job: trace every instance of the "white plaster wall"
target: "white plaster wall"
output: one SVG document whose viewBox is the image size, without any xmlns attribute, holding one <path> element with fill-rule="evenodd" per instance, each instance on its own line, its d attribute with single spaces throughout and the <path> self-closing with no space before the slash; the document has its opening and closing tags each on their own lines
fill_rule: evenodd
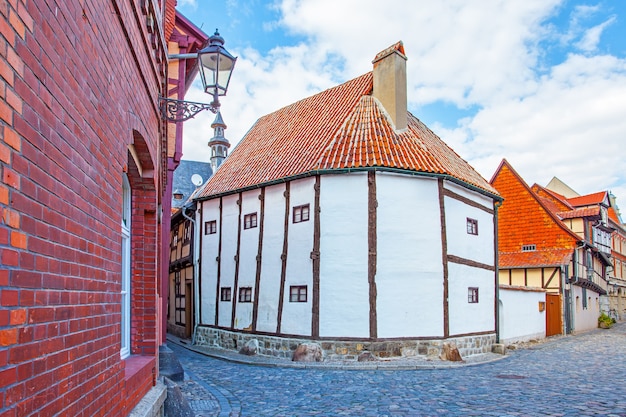
<svg viewBox="0 0 626 417">
<path fill-rule="evenodd" d="M 290 203 L 288 243 L 288 255 L 287 259 L 285 289 L 282 318 L 281 325 L 281 333 L 285 334 L 311 336 L 312 304 L 312 260 L 310 256 L 313 246 L 314 218 L 315 178 L 310 177 L 290 183 Z M 307 302 L 289 302 L 290 287 L 296 285 L 307 285 Z M 308 204 L 310 208 L 309 221 L 293 223 L 293 207 Z"/>
<path fill-rule="evenodd" d="M 444 188 L 453 192 L 469 199 L 483 206 L 487 209 L 493 209 L 493 200 L 489 197 L 449 181 L 444 181 Z"/>
<path fill-rule="evenodd" d="M 320 248 L 320 317 L 319 324 L 321 337 L 369 337 L 369 309 L 368 260 L 368 189 L 366 172 L 340 175 L 321 175 L 320 204 L 320 225 L 321 229 Z"/>
<path fill-rule="evenodd" d="M 511 343 L 536 339 L 545 338 L 546 320 L 546 311 L 539 311 L 539 302 L 545 302 L 545 292 L 541 291 L 524 291 L 522 290 L 499 288 L 499 297 L 500 301 L 499 305 L 500 339 L 501 343 Z"/>
<path fill-rule="evenodd" d="M 448 262 L 448 295 L 449 329 L 450 335 L 459 335 L 480 332 L 495 331 L 495 272 L 465 265 Z M 479 303 L 468 303 L 468 287 L 479 287 Z"/>
<path fill-rule="evenodd" d="M 237 297 L 237 290 L 234 286 L 235 266 L 235 262 L 234 258 L 236 254 L 238 229 L 239 207 L 236 203 L 238 198 L 238 194 L 223 197 L 222 202 L 222 249 L 220 257 L 220 287 L 230 287 L 232 297 Z M 218 326 L 231 327 L 232 301 L 228 302 L 218 301 L 219 320 Z"/>
<path fill-rule="evenodd" d="M 285 183 L 265 188 L 265 207 L 260 286 L 257 290 L 259 294 L 259 298 L 257 322 L 257 331 L 272 333 L 276 332 L 277 324 L 281 271 L 281 257 L 283 246 L 284 232 L 285 198 L 283 194 L 285 190 Z"/>
<path fill-rule="evenodd" d="M 260 203 L 259 197 L 260 193 L 260 189 L 256 189 L 242 193 L 241 231 L 239 255 L 238 278 L 238 288 L 233 292 L 233 296 L 237 297 L 234 327 L 236 329 L 243 329 L 251 326 L 253 313 L 255 292 L 257 256 L 258 252 L 259 234 L 261 220 Z M 252 287 L 252 295 L 251 302 L 239 302 L 239 288 L 243 287 Z M 251 213 L 257 213 L 257 226 L 249 229 L 244 229 L 244 216 Z"/>
<path fill-rule="evenodd" d="M 219 199 L 205 201 L 201 203 L 202 221 L 196 232 L 200 233 L 201 245 L 201 267 L 200 287 L 201 301 L 200 299 L 201 310 L 200 323 L 207 325 L 215 325 L 216 300 L 217 262 L 220 226 L 219 219 Z M 214 220 L 217 222 L 217 233 L 208 235 L 204 235 L 204 222 Z"/>
<path fill-rule="evenodd" d="M 448 254 L 492 266 L 494 266 L 495 261 L 494 252 L 494 227 L 492 214 L 478 208 L 468 205 L 461 201 L 450 197 L 445 197 L 444 200 L 446 222 L 447 248 Z M 478 223 L 478 235 L 467 234 L 467 218 L 475 219 Z M 476 192 L 475 197 L 480 196 Z"/>
<path fill-rule="evenodd" d="M 600 314 L 599 303 L 599 294 L 588 289 L 586 291 L 586 295 L 588 299 L 587 304 L 587 309 L 583 308 L 582 300 L 583 292 L 581 287 L 576 285 L 571 285 L 571 292 L 575 305 L 573 310 L 575 315 L 574 320 L 574 331 L 579 332 L 594 329 L 598 327 L 598 318 Z"/>
<path fill-rule="evenodd" d="M 377 271 L 376 275 L 377 295 L 376 306 L 377 312 L 378 338 L 401 337 L 443 336 L 443 274 L 440 215 L 437 180 L 393 174 L 377 173 L 376 182 L 378 207 L 377 212 Z"/>
</svg>

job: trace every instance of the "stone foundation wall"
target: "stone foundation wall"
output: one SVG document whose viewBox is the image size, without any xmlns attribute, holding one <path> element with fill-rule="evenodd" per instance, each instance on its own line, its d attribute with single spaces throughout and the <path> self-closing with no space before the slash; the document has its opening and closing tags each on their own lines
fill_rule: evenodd
<svg viewBox="0 0 626 417">
<path fill-rule="evenodd" d="M 186 338 L 185 332 L 186 334 L 186 328 L 183 326 L 177 325 L 170 322 L 168 322 L 167 325 L 167 332 L 176 336 L 182 339 Z"/>
<path fill-rule="evenodd" d="M 233 332 L 225 330 L 203 327 L 198 327 L 196 335 L 196 344 L 238 351 L 250 340 L 256 339 L 259 345 L 258 354 L 290 359 L 299 344 L 315 342 L 321 346 L 324 360 L 357 360 L 360 353 L 369 352 L 378 358 L 384 359 L 398 357 L 413 357 L 436 358 L 441 354 L 444 343 L 455 343 L 462 357 L 489 353 L 495 341 L 495 334 L 460 337 L 441 340 L 407 340 L 372 342 L 368 341 L 313 341 L 309 339 L 287 338 L 246 333 Z"/>
</svg>

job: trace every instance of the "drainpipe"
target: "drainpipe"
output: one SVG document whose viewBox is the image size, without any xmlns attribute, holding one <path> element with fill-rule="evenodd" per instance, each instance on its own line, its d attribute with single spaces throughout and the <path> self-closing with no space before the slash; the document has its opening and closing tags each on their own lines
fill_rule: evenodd
<svg viewBox="0 0 626 417">
<path fill-rule="evenodd" d="M 495 320 L 496 340 L 496 344 L 500 344 L 500 311 L 499 307 L 500 303 L 499 296 L 499 262 L 498 219 L 498 208 L 502 205 L 502 201 L 496 201 L 494 204 L 494 246 L 495 280 Z"/>
<path fill-rule="evenodd" d="M 199 272 L 198 268 L 199 254 L 199 241 L 201 233 L 198 229 L 196 219 L 188 216 L 186 212 L 189 207 L 190 209 L 192 205 L 190 202 L 189 205 L 185 205 L 182 210 L 182 215 L 187 219 L 192 222 L 193 229 L 193 256 L 192 260 L 193 270 L 194 305 L 194 326 L 192 336 L 192 345 L 195 345 L 196 334 L 199 320 Z"/>
<path fill-rule="evenodd" d="M 573 292 L 573 284 L 578 283 L 579 281 L 579 276 L 578 267 L 579 259 L 578 250 L 585 247 L 585 241 L 578 241 L 574 251 L 573 262 L 573 275 L 574 281 L 570 283 L 570 307 L 571 321 L 570 332 L 575 332 L 576 327 L 575 322 L 576 313 L 575 298 Z"/>
<path fill-rule="evenodd" d="M 564 302 L 564 306 L 567 306 L 566 311 L 567 315 L 563 324 L 564 325 L 563 334 L 571 334 L 573 327 L 573 312 L 572 307 L 573 303 L 572 298 L 571 284 L 569 292 L 566 293 L 566 287 L 569 283 L 569 265 L 563 264 L 561 267 L 561 286 L 563 294 L 565 298 Z"/>
</svg>

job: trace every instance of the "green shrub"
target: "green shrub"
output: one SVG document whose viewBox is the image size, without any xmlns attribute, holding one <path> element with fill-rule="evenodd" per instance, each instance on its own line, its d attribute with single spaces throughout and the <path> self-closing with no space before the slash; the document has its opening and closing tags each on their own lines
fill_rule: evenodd
<svg viewBox="0 0 626 417">
<path fill-rule="evenodd" d="M 615 320 L 610 317 L 605 313 L 604 312 L 599 316 L 598 321 L 598 325 L 601 327 L 610 328 L 615 322 Z"/>
</svg>

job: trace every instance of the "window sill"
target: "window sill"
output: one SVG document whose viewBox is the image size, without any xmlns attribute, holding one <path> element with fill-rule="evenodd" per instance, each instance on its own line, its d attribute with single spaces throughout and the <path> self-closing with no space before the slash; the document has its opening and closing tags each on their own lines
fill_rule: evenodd
<svg viewBox="0 0 626 417">
<path fill-rule="evenodd" d="M 130 381 L 132 379 L 141 375 L 152 374 L 152 369 L 155 367 L 156 361 L 155 357 L 153 356 L 131 355 L 124 359 L 123 361 L 125 365 L 125 373 L 124 377 L 126 381 Z"/>
</svg>

